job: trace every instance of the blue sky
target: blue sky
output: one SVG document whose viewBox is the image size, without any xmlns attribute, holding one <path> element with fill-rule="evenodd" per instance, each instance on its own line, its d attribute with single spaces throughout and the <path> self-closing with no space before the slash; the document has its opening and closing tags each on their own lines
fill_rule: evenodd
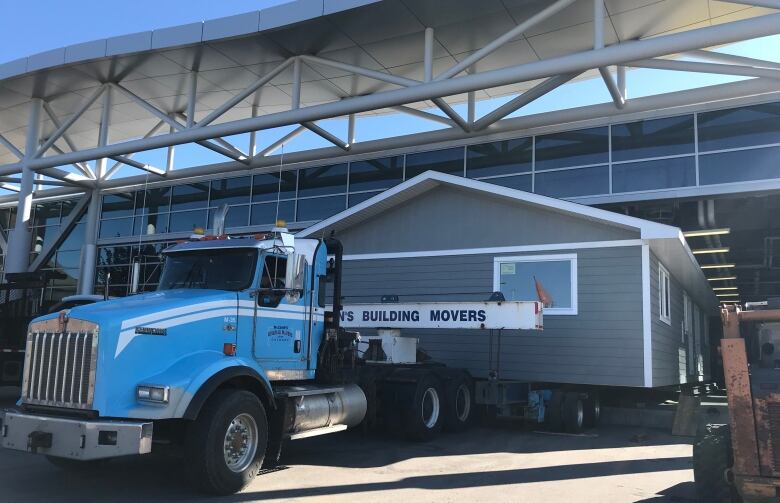
<svg viewBox="0 0 780 503">
<path fill-rule="evenodd" d="M 282 3 L 285 0 L 135 0 L 131 2 L 96 0 L 35 0 L 27 2 L 11 2 L 7 0 L 1 4 L 3 14 L 0 18 L 0 63 L 59 47 L 91 40 L 236 14 Z M 740 80 L 734 77 L 651 70 L 629 71 L 627 79 L 629 99 L 638 97 Z M 593 80 L 572 83 L 549 94 L 511 115 L 523 115 L 611 101 L 602 80 Z M 359 118 L 356 130 L 357 141 L 366 141 L 386 136 L 388 131 L 393 135 L 428 131 L 443 127 L 429 121 L 394 114 L 377 117 Z M 717 50 L 724 52 L 765 59 L 780 52 L 780 37 L 776 36 L 734 44 Z M 198 146 L 177 148 L 176 168 L 225 161 L 222 157 Z M 307 132 L 287 144 L 284 149 L 288 152 L 330 145 L 318 136 Z M 258 143 L 261 148 L 293 128 L 280 128 L 260 133 Z M 333 119 L 319 124 L 342 137 L 346 137 L 346 120 Z M 136 159 L 156 165 L 164 164 L 164 151 L 153 151 L 139 154 Z M 512 98 L 507 97 L 479 102 L 477 108 L 478 117 Z M 247 134 L 231 138 L 239 148 L 246 150 L 248 142 Z M 118 175 L 137 174 L 136 170 L 124 169 Z M 454 107 L 465 115 L 465 106 Z"/>
</svg>

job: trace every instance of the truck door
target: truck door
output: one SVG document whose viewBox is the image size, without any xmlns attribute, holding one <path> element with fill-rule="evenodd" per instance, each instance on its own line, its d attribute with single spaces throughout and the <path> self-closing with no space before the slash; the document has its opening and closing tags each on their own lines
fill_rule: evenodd
<svg viewBox="0 0 780 503">
<path fill-rule="evenodd" d="M 263 257 L 259 289 L 256 296 L 257 307 L 255 321 L 254 357 L 268 373 L 270 379 L 275 380 L 309 378 L 306 374 L 306 354 L 308 342 L 308 311 L 305 303 L 307 296 L 294 291 L 285 282 L 290 280 L 287 272 L 288 260 L 293 260 L 293 256 L 268 254 Z"/>
</svg>

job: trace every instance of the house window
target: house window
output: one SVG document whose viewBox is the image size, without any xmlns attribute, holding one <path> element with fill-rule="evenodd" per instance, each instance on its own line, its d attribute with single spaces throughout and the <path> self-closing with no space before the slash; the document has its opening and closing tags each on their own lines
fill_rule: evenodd
<svg viewBox="0 0 780 503">
<path fill-rule="evenodd" d="M 660 319 L 671 326 L 671 284 L 668 270 L 659 263 L 659 293 Z"/>
<path fill-rule="evenodd" d="M 494 291 L 501 291 L 507 300 L 520 301 L 533 301 L 538 300 L 543 301 L 546 315 L 577 315 L 577 254 L 565 255 L 539 255 L 504 257 L 495 257 L 494 262 Z"/>
</svg>

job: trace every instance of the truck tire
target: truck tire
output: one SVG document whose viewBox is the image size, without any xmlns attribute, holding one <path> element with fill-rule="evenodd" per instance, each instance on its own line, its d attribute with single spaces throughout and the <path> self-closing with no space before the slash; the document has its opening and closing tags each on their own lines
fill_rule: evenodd
<svg viewBox="0 0 780 503">
<path fill-rule="evenodd" d="M 583 430 L 584 418 L 584 409 L 582 400 L 578 392 L 566 392 L 563 398 L 562 414 L 564 430 L 568 433 L 579 433 Z"/>
<path fill-rule="evenodd" d="M 545 410 L 545 423 L 549 430 L 556 432 L 563 431 L 563 406 L 564 392 L 560 390 L 553 390 L 550 400 L 547 402 Z"/>
<path fill-rule="evenodd" d="M 431 373 L 423 373 L 417 381 L 410 401 L 404 411 L 403 420 L 406 436 L 410 439 L 416 441 L 429 441 L 436 437 L 441 431 L 443 424 L 443 396 L 440 381 Z"/>
<path fill-rule="evenodd" d="M 697 501 L 716 503 L 734 503 L 740 501 L 735 486 L 726 479 L 726 471 L 733 466 L 733 457 L 730 431 L 728 425 L 720 424 L 708 424 L 703 428 L 699 428 L 693 448 L 693 463 L 694 477 Z"/>
<path fill-rule="evenodd" d="M 473 383 L 467 373 L 461 373 L 447 383 L 444 392 L 444 402 L 443 427 L 445 431 L 454 432 L 460 432 L 465 430 L 470 426 L 474 405 L 474 400 Z"/>
<path fill-rule="evenodd" d="M 187 433 L 185 449 L 193 483 L 202 491 L 214 494 L 227 495 L 238 492 L 251 482 L 260 470 L 266 451 L 268 440 L 268 423 L 265 410 L 260 400 L 251 392 L 240 390 L 218 390 L 206 403 Z"/>
<path fill-rule="evenodd" d="M 588 393 L 588 395 L 583 404 L 584 411 L 583 423 L 586 428 L 591 428 L 598 425 L 600 418 L 600 398 L 598 392 L 593 391 Z"/>
</svg>

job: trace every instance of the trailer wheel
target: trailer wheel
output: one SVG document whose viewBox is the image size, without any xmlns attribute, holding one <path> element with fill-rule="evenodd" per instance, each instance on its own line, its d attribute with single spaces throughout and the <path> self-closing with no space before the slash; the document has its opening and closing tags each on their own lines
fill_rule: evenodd
<svg viewBox="0 0 780 503">
<path fill-rule="evenodd" d="M 733 464 L 733 457 L 730 431 L 728 425 L 718 424 L 709 424 L 704 428 L 699 428 L 693 448 L 693 464 L 695 487 L 698 501 L 705 501 L 715 503 L 734 503 L 740 501 L 735 486 L 727 480 L 727 471 Z"/>
<path fill-rule="evenodd" d="M 417 441 L 426 441 L 431 440 L 437 436 L 441 430 L 443 422 L 443 411 L 442 388 L 437 378 L 431 373 L 423 373 L 415 385 L 411 402 L 405 411 L 403 421 L 407 436 L 411 439 Z"/>
<path fill-rule="evenodd" d="M 547 402 L 545 410 L 545 422 L 548 428 L 552 431 L 562 431 L 563 427 L 563 406 L 564 392 L 556 389 L 552 391 L 552 395 L 549 401 Z"/>
<path fill-rule="evenodd" d="M 268 442 L 268 423 L 264 407 L 258 398 L 248 391 L 234 390 L 218 390 L 207 402 L 195 421 L 190 426 L 186 441 L 186 453 L 193 483 L 203 491 L 215 494 L 226 495 L 238 492 L 254 479 L 263 462 Z"/>
<path fill-rule="evenodd" d="M 577 392 L 568 392 L 564 395 L 562 411 L 563 419 L 564 430 L 569 433 L 578 433 L 582 431 L 584 419 L 584 409 L 582 400 Z"/>
<path fill-rule="evenodd" d="M 445 387 L 445 400 L 444 421 L 443 426 L 446 431 L 455 432 L 463 431 L 470 426 L 474 404 L 473 382 L 467 374 L 463 373 L 450 380 Z"/>
<path fill-rule="evenodd" d="M 591 428 L 599 424 L 600 416 L 600 398 L 598 392 L 588 392 L 588 397 L 583 401 L 584 413 L 583 422 L 585 427 Z"/>
</svg>

